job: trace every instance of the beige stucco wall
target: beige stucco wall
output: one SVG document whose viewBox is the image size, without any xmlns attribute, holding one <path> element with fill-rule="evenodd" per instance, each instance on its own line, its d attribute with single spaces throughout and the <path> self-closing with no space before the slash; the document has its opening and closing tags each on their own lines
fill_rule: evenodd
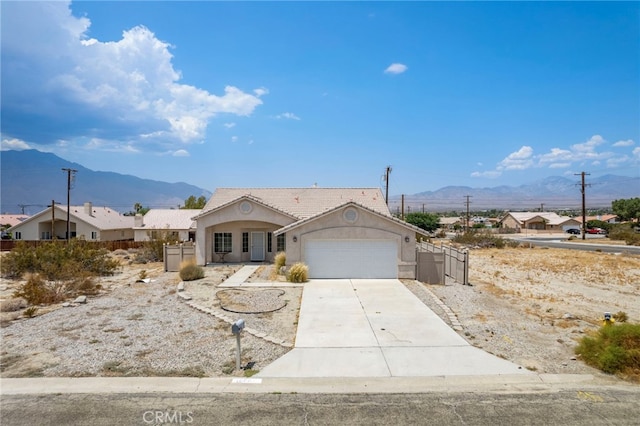
<svg viewBox="0 0 640 426">
<path fill-rule="evenodd" d="M 169 232 L 177 232 L 179 241 L 189 241 L 189 230 L 173 230 L 164 228 L 164 229 L 159 230 L 151 228 L 145 229 L 134 229 L 134 241 L 149 241 L 152 239 L 151 236 L 152 231 Z"/>
<path fill-rule="evenodd" d="M 415 279 L 416 255 L 416 243 L 414 231 L 364 210 L 356 208 L 358 212 L 357 220 L 352 223 L 347 222 L 343 215 L 346 209 L 356 207 L 346 207 L 295 228 L 286 233 L 287 266 L 305 259 L 304 247 L 306 242 L 313 240 L 346 240 L 350 239 L 361 240 L 393 240 L 397 244 L 398 262 L 398 278 Z M 292 240 L 297 237 L 297 243 Z M 404 240 L 408 236 L 408 242 Z"/>
<path fill-rule="evenodd" d="M 272 261 L 276 248 L 276 239 L 273 235 L 272 244 L 272 252 L 266 252 L 267 240 L 266 233 L 274 231 L 293 222 L 293 218 L 252 201 L 247 201 L 252 207 L 250 212 L 246 213 L 241 211 L 239 206 L 243 201 L 241 200 L 228 206 L 198 218 L 196 228 L 196 258 L 199 265 L 220 261 L 220 257 L 213 252 L 214 232 L 232 232 L 232 247 L 233 251 L 225 256 L 225 262 L 249 262 L 251 252 L 242 253 L 242 232 L 265 232 L 265 261 Z"/>
</svg>

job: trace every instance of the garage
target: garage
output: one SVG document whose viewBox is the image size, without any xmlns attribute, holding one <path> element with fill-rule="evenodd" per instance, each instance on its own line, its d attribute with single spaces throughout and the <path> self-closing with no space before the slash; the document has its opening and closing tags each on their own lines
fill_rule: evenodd
<svg viewBox="0 0 640 426">
<path fill-rule="evenodd" d="M 310 278 L 398 278 L 398 268 L 397 243 L 392 240 L 311 240 L 304 243 L 304 262 L 308 265 Z"/>
</svg>

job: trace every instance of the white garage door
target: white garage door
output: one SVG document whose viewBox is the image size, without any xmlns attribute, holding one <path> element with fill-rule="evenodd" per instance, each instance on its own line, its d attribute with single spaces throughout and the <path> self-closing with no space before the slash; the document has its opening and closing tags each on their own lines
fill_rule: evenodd
<svg viewBox="0 0 640 426">
<path fill-rule="evenodd" d="M 309 266 L 309 278 L 397 278 L 398 263 L 397 256 L 397 244 L 391 240 L 312 240 L 305 243 L 304 253 L 305 263 Z"/>
</svg>

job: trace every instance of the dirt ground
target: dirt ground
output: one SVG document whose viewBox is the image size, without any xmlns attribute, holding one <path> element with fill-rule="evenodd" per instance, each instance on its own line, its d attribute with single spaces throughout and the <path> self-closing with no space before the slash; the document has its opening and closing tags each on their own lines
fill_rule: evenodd
<svg viewBox="0 0 640 426">
<path fill-rule="evenodd" d="M 39 306 L 34 318 L 25 317 L 25 304 L 20 305 L 11 297 L 19 281 L 0 280 L 1 322 L 0 377 L 146 375 L 194 375 L 215 376 L 241 373 L 228 371 L 235 344 L 226 323 L 190 307 L 176 298 L 177 273 L 163 272 L 161 264 L 130 265 L 126 256 L 121 256 L 123 267 L 115 276 L 99 278 L 104 290 L 99 295 L 90 297 L 86 305 L 64 308 L 59 304 L 48 307 Z M 600 373 L 582 363 L 573 351 L 577 341 L 587 333 L 598 328 L 603 312 L 626 312 L 630 322 L 640 322 L 640 256 L 622 255 L 543 248 L 474 249 L 470 253 L 470 287 L 458 284 L 424 285 L 455 313 L 463 327 L 460 334 L 472 344 L 489 352 L 540 373 Z M 252 327 L 290 341 L 294 341 L 301 289 L 287 289 L 281 300 L 286 301 L 285 308 L 248 317 Z M 186 287 L 206 307 L 221 307 L 220 299 L 215 296 L 218 284 L 239 269 L 240 265 L 222 265 L 206 269 L 205 279 L 188 283 Z M 242 360 L 258 370 L 284 354 L 288 349 L 248 335 Z M 268 280 L 270 267 L 264 266 L 250 281 Z M 421 299 L 446 321 L 446 315 L 426 297 Z M 152 281 L 148 283 L 135 283 L 143 270 Z M 278 302 L 273 294 L 267 303 Z"/>
<path fill-rule="evenodd" d="M 462 334 L 471 343 L 489 352 L 541 373 L 599 373 L 580 361 L 573 351 L 579 339 L 600 326 L 604 312 L 626 312 L 629 322 L 640 323 L 640 256 L 558 249 L 535 248 L 474 249 L 470 253 L 470 287 L 457 284 L 444 286 L 432 285 L 427 287 L 455 312 L 464 328 Z"/>
</svg>

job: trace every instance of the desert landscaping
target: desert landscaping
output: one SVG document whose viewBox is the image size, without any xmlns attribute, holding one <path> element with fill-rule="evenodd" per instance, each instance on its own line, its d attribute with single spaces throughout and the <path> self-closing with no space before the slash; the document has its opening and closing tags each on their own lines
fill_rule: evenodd
<svg viewBox="0 0 640 426">
<path fill-rule="evenodd" d="M 250 376 L 287 352 L 294 341 L 302 288 L 293 286 L 249 287 L 238 290 L 223 289 L 218 286 L 242 266 L 233 264 L 205 267 L 205 278 L 184 283 L 185 290 L 192 298 L 191 303 L 208 311 L 198 310 L 179 297 L 177 289 L 180 279 L 177 272 L 164 272 L 161 263 L 135 264 L 130 262 L 130 253 L 120 250 L 112 254 L 122 264 L 116 275 L 100 278 L 101 293 L 87 298 L 86 303 L 61 303 L 28 311 L 25 302 L 13 298 L 13 292 L 22 282 L 3 278 L 0 283 L 2 348 L 0 355 L 0 377 L 101 376 Z M 409 290 L 451 325 L 451 318 L 436 301 L 436 296 L 456 317 L 463 328 L 458 332 L 473 345 L 538 373 L 573 373 L 604 374 L 584 364 L 573 352 L 578 339 L 599 327 L 604 312 L 625 313 L 629 322 L 637 323 L 640 318 L 640 256 L 539 248 L 471 249 L 470 258 L 470 287 L 451 282 L 444 285 L 427 285 L 414 281 L 403 281 Z M 271 340 L 245 333 L 242 338 L 242 371 L 235 371 L 235 338 L 223 317 L 230 319 L 242 317 L 250 327 Z M 249 281 L 266 282 L 271 274 L 271 265 L 262 265 Z"/>
</svg>

